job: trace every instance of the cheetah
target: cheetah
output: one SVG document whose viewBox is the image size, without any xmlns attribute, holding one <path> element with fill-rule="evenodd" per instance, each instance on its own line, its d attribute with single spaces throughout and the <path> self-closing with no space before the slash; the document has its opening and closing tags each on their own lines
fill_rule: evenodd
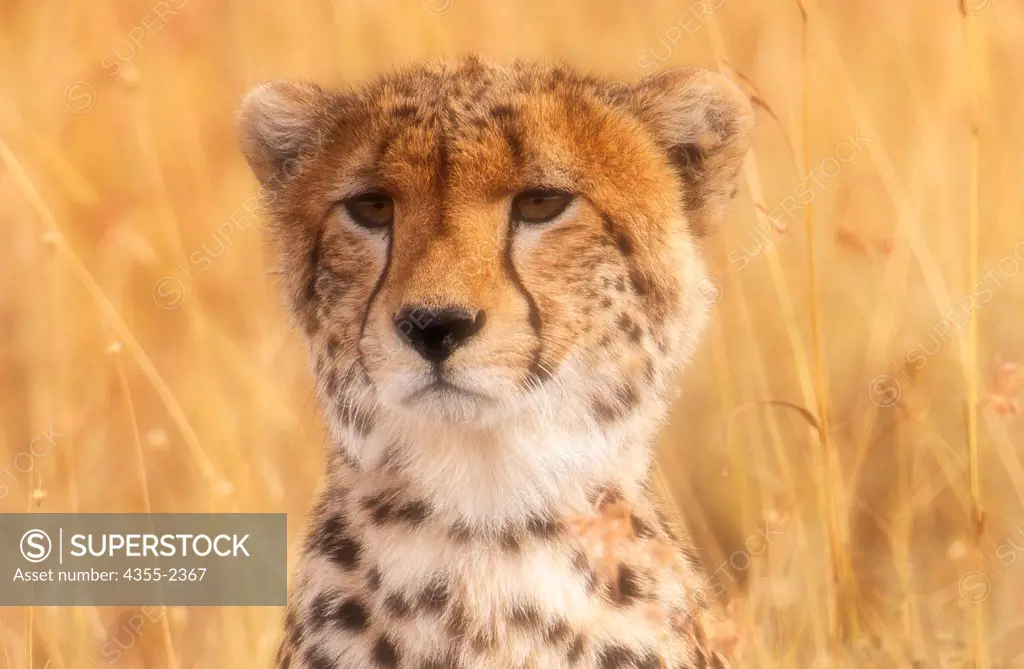
<svg viewBox="0 0 1024 669">
<path fill-rule="evenodd" d="M 753 111 L 746 95 L 722 74 L 696 69 L 666 70 L 627 84 L 594 77 L 560 64 L 498 64 L 476 55 L 397 70 L 346 90 L 328 90 L 312 83 L 280 81 L 260 85 L 246 95 L 237 116 L 242 150 L 259 183 L 268 239 L 285 302 L 306 343 L 330 439 L 325 478 L 291 582 L 278 669 L 579 669 L 727 667 L 707 630 L 710 600 L 690 543 L 660 515 L 650 484 L 653 442 L 678 385 L 677 374 L 694 353 L 711 305 L 699 293 L 707 277 L 696 245 L 721 219 L 752 137 Z M 582 520 L 606 517 L 624 531 L 612 543 L 590 540 Z M 655 557 L 665 545 L 678 560 Z"/>
</svg>

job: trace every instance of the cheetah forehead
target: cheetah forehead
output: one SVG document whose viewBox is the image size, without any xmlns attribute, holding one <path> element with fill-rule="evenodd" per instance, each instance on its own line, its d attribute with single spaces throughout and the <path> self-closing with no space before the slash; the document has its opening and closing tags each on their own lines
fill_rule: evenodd
<svg viewBox="0 0 1024 669">
<path fill-rule="evenodd" d="M 696 231 L 715 221 L 721 201 L 732 195 L 731 183 L 749 143 L 753 112 L 746 96 L 721 74 L 694 69 L 666 71 L 631 84 L 601 79 L 561 65 L 518 62 L 507 67 L 473 55 L 459 60 L 436 62 L 385 74 L 358 87 L 331 92 L 314 85 L 280 82 L 260 86 L 248 95 L 239 114 L 243 148 L 257 176 L 271 190 L 297 190 L 325 201 L 354 190 L 376 188 L 416 199 L 417 206 L 464 201 L 486 201 L 535 186 L 561 188 L 608 201 L 607 208 L 663 217 L 681 213 Z M 635 212 L 636 203 L 647 203 L 652 212 Z M 311 164 L 324 169 L 302 169 Z"/>
</svg>

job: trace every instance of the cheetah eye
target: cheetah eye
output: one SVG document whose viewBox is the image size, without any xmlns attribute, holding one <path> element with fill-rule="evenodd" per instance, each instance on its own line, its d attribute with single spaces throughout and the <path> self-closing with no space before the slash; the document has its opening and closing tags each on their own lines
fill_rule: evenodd
<svg viewBox="0 0 1024 669">
<path fill-rule="evenodd" d="M 374 229 L 390 226 L 393 222 L 394 210 L 393 200 L 387 195 L 380 193 L 365 193 L 345 199 L 342 203 L 346 211 L 355 223 L 363 227 Z"/>
<path fill-rule="evenodd" d="M 563 213 L 573 199 L 573 195 L 562 191 L 539 189 L 523 191 L 512 200 L 512 216 L 514 220 L 526 223 L 536 224 L 549 222 Z"/>
</svg>

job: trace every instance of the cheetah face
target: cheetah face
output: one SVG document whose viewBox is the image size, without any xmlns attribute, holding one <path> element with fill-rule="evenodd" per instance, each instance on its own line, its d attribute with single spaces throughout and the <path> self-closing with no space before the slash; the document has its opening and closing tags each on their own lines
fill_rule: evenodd
<svg viewBox="0 0 1024 669">
<path fill-rule="evenodd" d="M 625 418 L 647 395 L 671 386 L 671 372 L 695 346 L 705 306 L 690 297 L 703 275 L 693 239 L 713 225 L 734 189 L 733 182 L 749 142 L 752 114 L 747 98 L 723 76 L 701 70 L 667 71 L 630 86 L 597 80 L 562 68 L 521 65 L 505 68 L 471 58 L 452 64 L 431 65 L 385 76 L 356 89 L 332 93 L 310 84 L 279 82 L 258 87 L 248 95 L 239 114 L 243 148 L 260 183 L 287 301 L 313 345 L 321 393 L 327 403 L 347 395 L 410 418 L 447 421 L 492 421 L 533 406 L 583 411 L 600 422 Z"/>
</svg>

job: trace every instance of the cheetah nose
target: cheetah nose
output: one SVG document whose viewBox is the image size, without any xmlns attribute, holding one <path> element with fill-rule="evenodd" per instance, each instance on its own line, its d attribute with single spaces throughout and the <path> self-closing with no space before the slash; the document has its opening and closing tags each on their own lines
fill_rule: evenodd
<svg viewBox="0 0 1024 669">
<path fill-rule="evenodd" d="M 430 308 L 407 306 L 399 311 L 394 318 L 394 323 L 400 337 L 426 360 L 435 364 L 443 362 L 460 346 L 464 344 L 484 327 L 486 318 L 483 310 L 479 310 L 474 313 L 458 307 Z"/>
</svg>

